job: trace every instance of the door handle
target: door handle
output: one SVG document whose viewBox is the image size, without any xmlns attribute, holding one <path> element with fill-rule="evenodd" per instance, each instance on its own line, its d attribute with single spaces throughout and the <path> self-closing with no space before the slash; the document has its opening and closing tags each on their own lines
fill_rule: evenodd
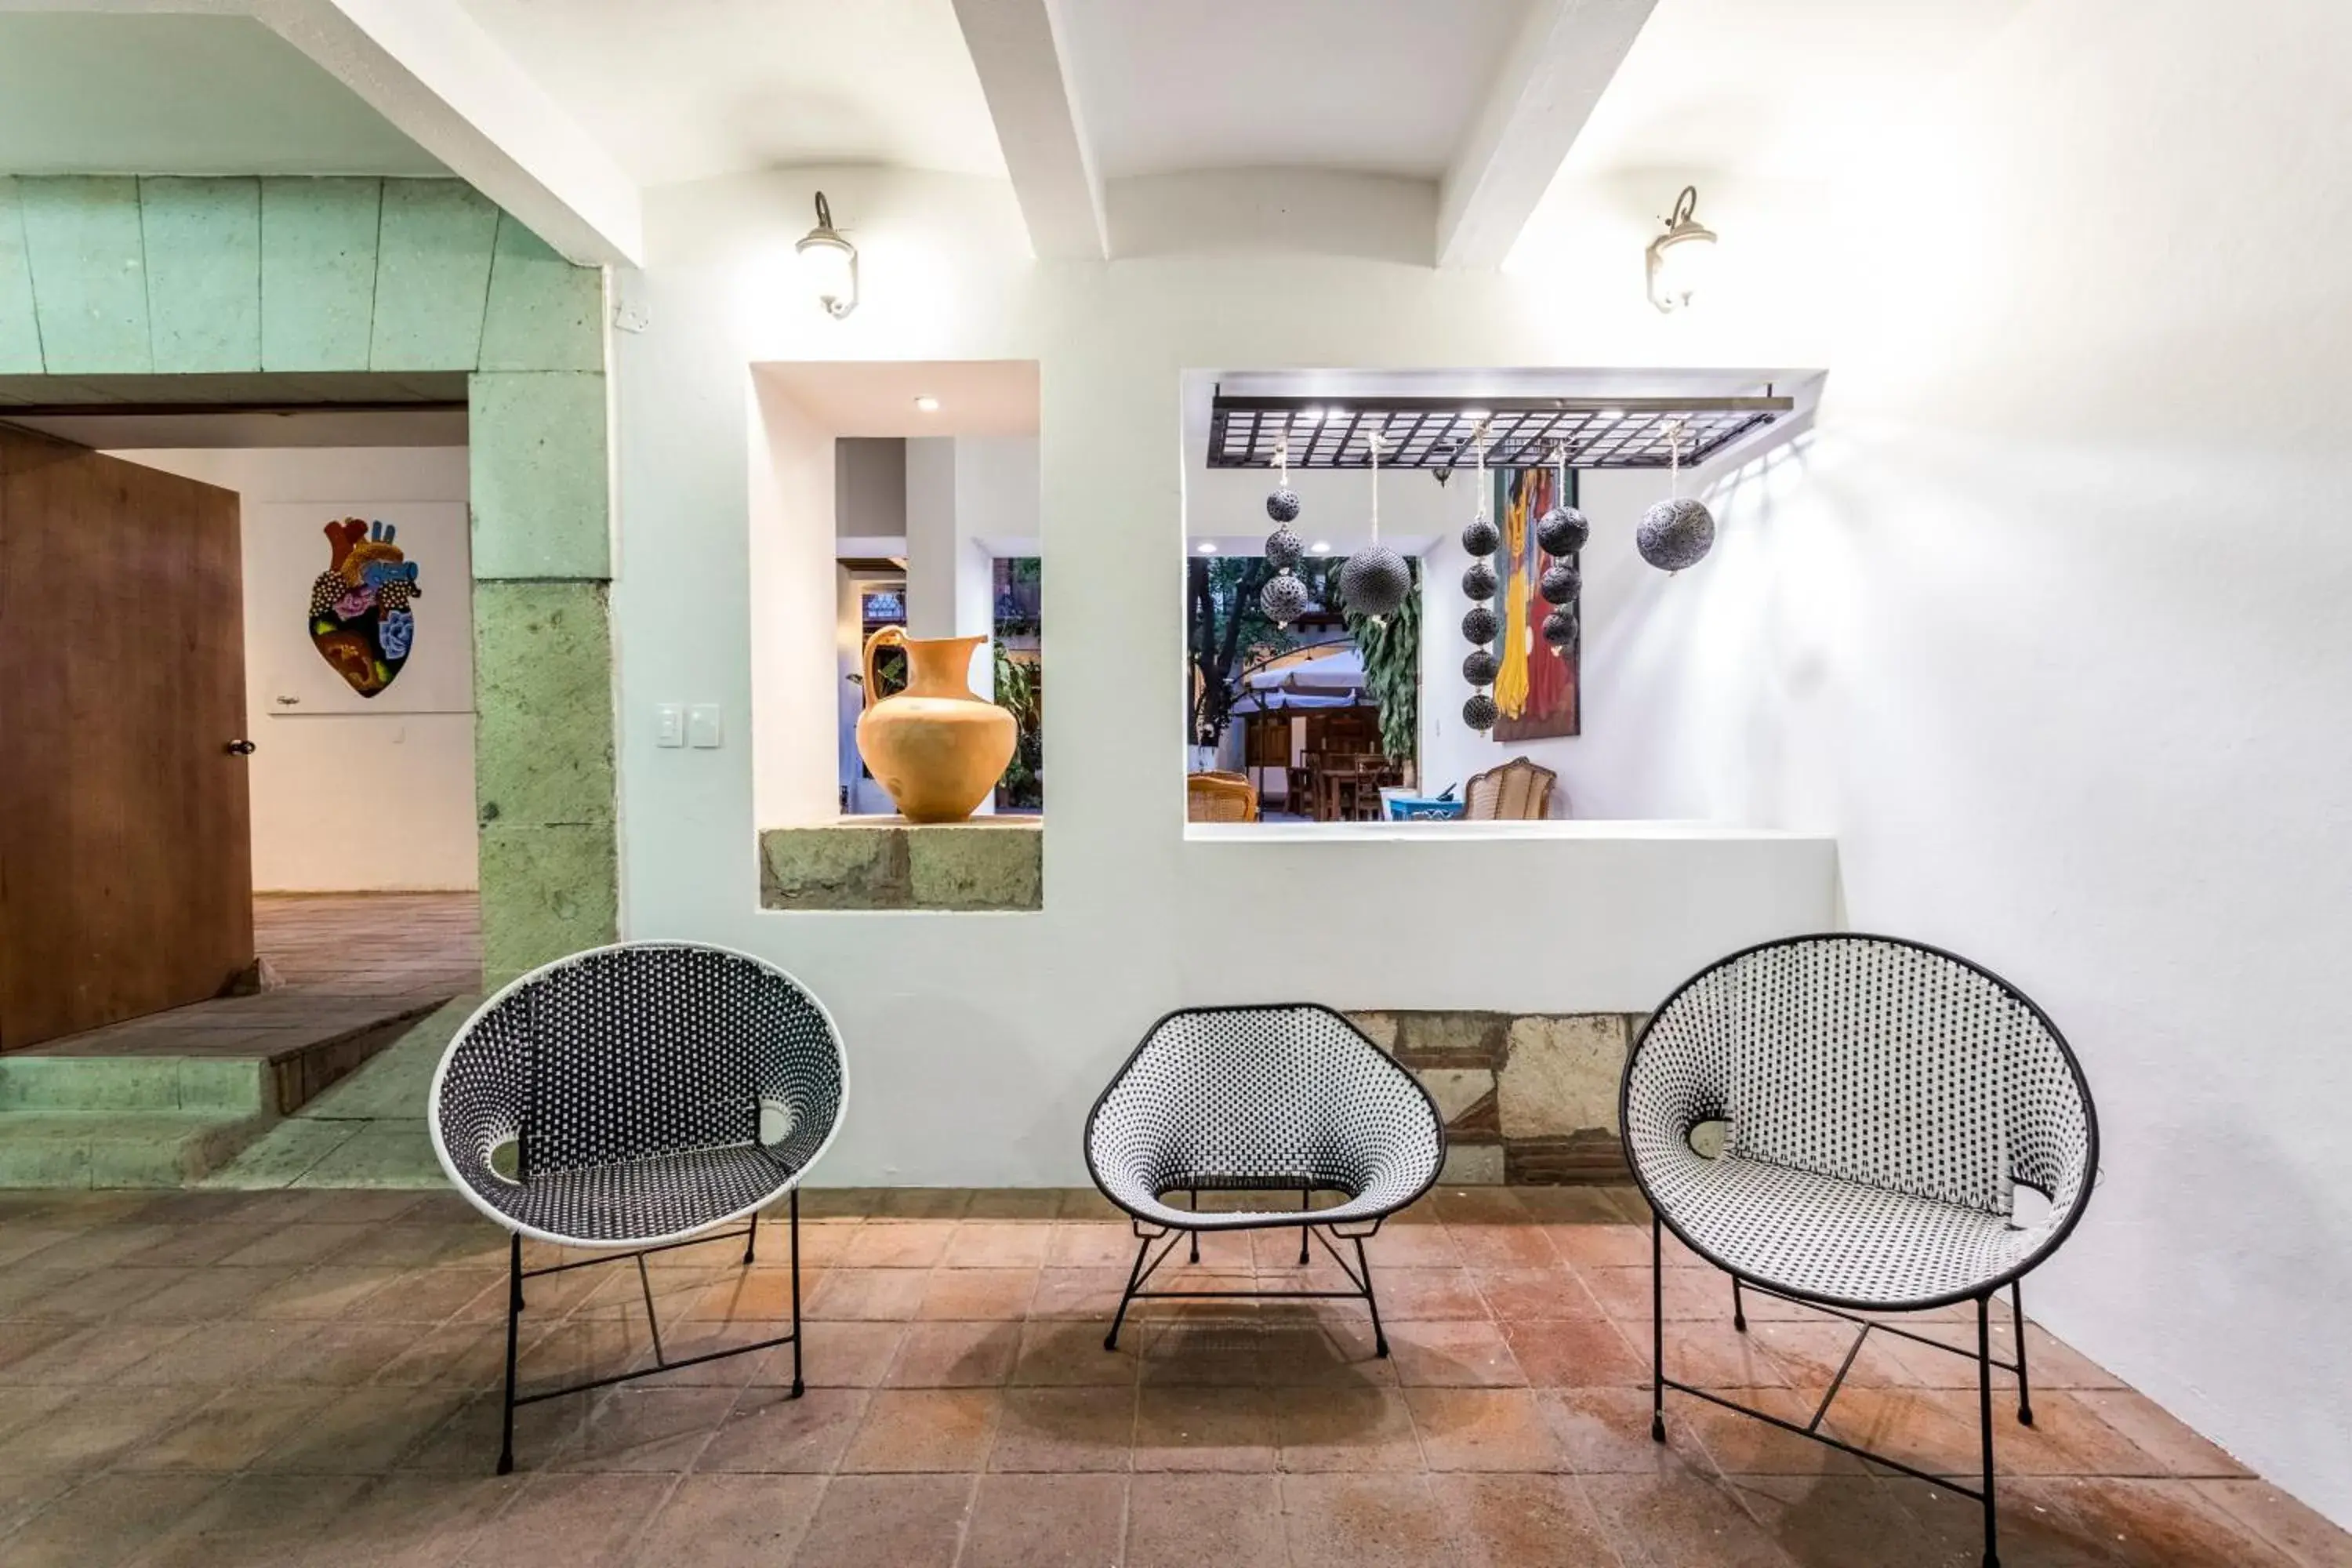
<svg viewBox="0 0 2352 1568">
<path fill-rule="evenodd" d="M 238 739 L 226 743 L 226 750 L 228 754 L 241 757 L 252 754 L 257 749 L 255 742 L 244 739 Z"/>
</svg>

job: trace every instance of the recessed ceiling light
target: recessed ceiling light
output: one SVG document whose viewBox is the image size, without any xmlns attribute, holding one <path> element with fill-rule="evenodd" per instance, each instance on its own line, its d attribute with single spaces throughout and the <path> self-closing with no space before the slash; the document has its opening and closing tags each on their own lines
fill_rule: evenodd
<svg viewBox="0 0 2352 1568">
<path fill-rule="evenodd" d="M 1329 553 L 1332 547 L 1328 542 L 1318 540 L 1310 545 L 1310 552 L 1320 555 Z"/>
<path fill-rule="evenodd" d="M 1489 411 L 1483 408 L 1465 408 L 1456 416 L 1462 419 L 1475 421 L 1486 419 L 1491 416 Z"/>
<path fill-rule="evenodd" d="M 1213 541 L 1203 540 L 1195 546 L 1196 552 L 1203 554 L 1213 554 L 1217 552 L 1218 546 Z"/>
<path fill-rule="evenodd" d="M 1309 426 L 1319 425 L 1325 416 L 1325 411 L 1318 407 L 1309 407 L 1304 411 L 1303 417 Z"/>
<path fill-rule="evenodd" d="M 927 414 L 937 412 L 940 406 L 940 400 L 934 395 L 923 395 L 914 397 L 914 406 L 919 411 Z"/>
<path fill-rule="evenodd" d="M 1624 416 L 1624 410 L 1617 408 L 1603 408 L 1598 411 L 1598 416 L 1602 419 L 1609 420 L 1622 419 Z"/>
</svg>

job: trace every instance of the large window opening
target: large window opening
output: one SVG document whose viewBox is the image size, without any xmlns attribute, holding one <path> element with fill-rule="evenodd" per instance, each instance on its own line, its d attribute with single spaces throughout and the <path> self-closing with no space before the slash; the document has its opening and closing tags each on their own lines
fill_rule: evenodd
<svg viewBox="0 0 2352 1568">
<path fill-rule="evenodd" d="M 1406 828 L 1580 818 L 1707 820 L 1706 777 L 1678 716 L 1719 706 L 1736 684 L 1708 678 L 1737 658 L 1747 606 L 1706 569 L 1717 525 L 1703 497 L 1731 506 L 1732 476 L 1788 442 L 1817 393 L 1819 377 L 1728 371 L 1196 371 L 1185 374 L 1184 639 L 1186 818 L 1218 837 L 1232 825 L 1395 825 Z"/>
</svg>

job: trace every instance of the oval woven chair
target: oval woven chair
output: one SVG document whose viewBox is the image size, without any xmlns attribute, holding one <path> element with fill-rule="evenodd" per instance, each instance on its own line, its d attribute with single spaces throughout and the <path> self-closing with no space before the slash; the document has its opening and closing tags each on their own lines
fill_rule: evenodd
<svg viewBox="0 0 2352 1568">
<path fill-rule="evenodd" d="M 1996 1563 L 1990 1373 L 1998 1366 L 2017 1373 L 2020 1421 L 2032 1424 L 2020 1279 L 2058 1247 L 2083 1216 L 2097 1168 L 2096 1114 L 2077 1061 L 2047 1015 L 2012 985 L 1964 958 L 1924 944 L 1880 936 L 1825 933 L 1768 942 L 1720 960 L 1681 985 L 1647 1022 L 1627 1059 L 1620 1114 L 1632 1172 L 1653 1209 L 1654 1439 L 1664 1442 L 1663 1394 L 1672 1387 L 1948 1488 L 1982 1502 L 1986 1564 Z M 1660 1226 L 1731 1277 L 1734 1326 L 1745 1331 L 1743 1288 L 1815 1307 L 1860 1325 L 1855 1344 L 1810 1424 L 1801 1426 L 1666 1377 L 1664 1370 Z M 1922 1310 L 1974 1302 L 1984 1479 L 1980 1491 L 1845 1444 L 1819 1430 L 1864 1338 L 1885 1331 L 1968 1356 L 1969 1351 L 1861 1314 Z M 2011 1294 L 2017 1360 L 1991 1356 L 1990 1303 L 2004 1287 Z M 2021 1187 L 2042 1194 L 2046 1212 L 2028 1218 L 2015 1201 Z"/>
<path fill-rule="evenodd" d="M 485 1002 L 453 1038 L 434 1078 L 426 1119 L 436 1152 L 451 1181 L 472 1205 L 511 1233 L 504 1443 L 498 1470 L 509 1472 L 516 1406 L 730 1355 L 792 1344 L 794 1396 L 801 1394 L 798 1184 L 837 1134 L 847 1093 L 845 1062 L 838 1032 L 822 1004 L 785 973 L 747 954 L 693 943 L 649 942 L 604 947 L 555 962 L 519 979 Z M 676 1247 L 740 1237 L 746 1265 L 754 1260 L 759 1213 L 780 1197 L 788 1198 L 793 1310 L 791 1333 L 677 1360 L 667 1358 L 654 1321 L 654 1364 L 570 1386 L 517 1395 L 516 1350 L 525 1278 L 635 1258 L 650 1321 L 655 1317 L 645 1255 Z M 573 1248 L 622 1249 L 617 1256 L 522 1268 L 524 1237 Z"/>
<path fill-rule="evenodd" d="M 1339 1014 L 1314 1004 L 1199 1007 L 1171 1013 L 1154 1025 L 1099 1098 L 1087 1121 L 1084 1147 L 1090 1173 L 1103 1194 L 1130 1216 L 1140 1245 L 1105 1346 L 1113 1350 L 1127 1310 L 1134 1300 L 1227 1297 L 1363 1299 L 1370 1309 L 1380 1356 L 1388 1353 L 1363 1246 L 1388 1215 L 1419 1199 L 1437 1180 L 1446 1149 L 1442 1117 L 1423 1085 Z M 1308 1262 L 1309 1237 L 1321 1242 L 1354 1288 L 1345 1290 L 1255 1291 L 1143 1290 L 1180 1239 L 1189 1238 L 1196 1263 L 1200 1231 L 1299 1226 L 1301 1267 Z M 1198 1194 L 1202 1191 L 1297 1191 L 1300 1208 L 1201 1211 Z M 1340 1194 L 1338 1204 L 1311 1209 L 1316 1192 Z M 1336 1239 L 1353 1243 L 1354 1266 L 1331 1244 Z M 1166 1201 L 1179 1190 L 1191 1195 L 1189 1209 Z"/>
</svg>

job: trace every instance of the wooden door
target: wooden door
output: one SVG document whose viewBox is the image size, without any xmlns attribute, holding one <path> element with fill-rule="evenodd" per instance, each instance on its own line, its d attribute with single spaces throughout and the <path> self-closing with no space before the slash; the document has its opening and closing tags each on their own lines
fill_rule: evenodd
<svg viewBox="0 0 2352 1568">
<path fill-rule="evenodd" d="M 213 996 L 254 959 L 247 763 L 230 749 L 246 727 L 238 506 L 236 494 L 0 425 L 0 1049 L 14 1048 Z"/>
</svg>

